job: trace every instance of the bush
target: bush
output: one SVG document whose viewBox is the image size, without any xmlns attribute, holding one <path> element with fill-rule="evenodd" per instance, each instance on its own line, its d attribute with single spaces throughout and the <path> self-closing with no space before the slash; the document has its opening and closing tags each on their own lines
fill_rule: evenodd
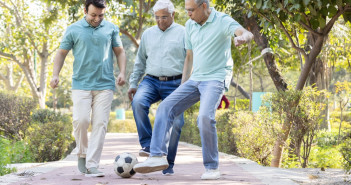
<svg viewBox="0 0 351 185">
<path fill-rule="evenodd" d="M 31 118 L 30 116 L 36 105 L 35 101 L 30 98 L 16 96 L 3 93 L 0 92 L 0 134 L 7 138 L 11 139 L 20 140 L 25 137 L 25 131 L 29 125 Z"/>
<path fill-rule="evenodd" d="M 110 132 L 130 133 L 136 133 L 137 131 L 136 125 L 135 121 L 130 119 L 123 120 L 119 120 L 113 119 L 115 120 L 110 120 L 109 124 L 108 125 L 107 131 Z"/>
<path fill-rule="evenodd" d="M 344 137 L 344 141 L 341 145 L 340 151 L 344 160 L 343 165 L 344 170 L 348 173 L 351 173 L 351 132 L 350 132 Z"/>
<path fill-rule="evenodd" d="M 10 153 L 11 149 L 11 142 L 8 140 L 0 137 L 0 176 L 11 173 L 16 171 L 16 169 L 14 168 L 7 168 L 6 166 L 11 163 L 11 157 Z"/>
<path fill-rule="evenodd" d="M 30 151 L 33 153 L 35 161 L 38 162 L 54 161 L 62 159 L 72 148 L 72 144 L 74 141 L 72 134 L 72 129 L 71 118 L 66 115 L 62 115 L 49 110 L 37 110 L 33 115 L 33 122 L 27 131 L 26 139 L 30 146 Z"/>
</svg>

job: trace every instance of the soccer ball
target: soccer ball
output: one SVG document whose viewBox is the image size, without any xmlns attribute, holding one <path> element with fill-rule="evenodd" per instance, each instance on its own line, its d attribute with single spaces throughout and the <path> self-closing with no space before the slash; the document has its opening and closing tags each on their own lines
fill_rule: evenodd
<svg viewBox="0 0 351 185">
<path fill-rule="evenodd" d="M 115 158 L 114 165 L 114 170 L 117 175 L 124 178 L 129 178 L 131 177 L 136 173 L 133 169 L 134 165 L 138 163 L 138 161 L 136 157 L 133 154 L 129 153 L 122 153 Z"/>
</svg>

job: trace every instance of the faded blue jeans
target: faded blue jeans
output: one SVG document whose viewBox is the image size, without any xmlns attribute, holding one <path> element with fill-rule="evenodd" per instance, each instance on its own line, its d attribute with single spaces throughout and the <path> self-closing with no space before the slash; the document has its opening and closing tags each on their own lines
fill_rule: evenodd
<svg viewBox="0 0 351 185">
<path fill-rule="evenodd" d="M 201 138 L 203 159 L 203 163 L 206 169 L 217 169 L 219 164 L 218 155 L 218 146 L 215 113 L 224 92 L 224 83 L 216 80 L 210 81 L 196 81 L 188 80 L 178 88 L 161 103 L 157 110 L 156 115 L 151 143 L 150 154 L 152 156 L 160 156 L 167 155 L 167 151 L 166 142 L 172 126 L 176 117 L 181 114 L 187 109 L 200 100 L 200 105 L 199 114 L 197 120 L 197 125 L 199 129 Z"/>
<path fill-rule="evenodd" d="M 140 83 L 136 92 L 133 98 L 132 105 L 133 113 L 136 124 L 139 137 L 139 142 L 142 147 L 146 147 L 150 146 L 152 134 L 153 135 L 152 131 L 152 127 L 148 115 L 150 106 L 154 103 L 158 102 L 159 100 L 163 100 L 175 90 L 181 84 L 181 79 L 168 81 L 161 81 L 157 79 L 153 78 L 149 76 L 145 76 L 141 83 Z M 173 168 L 175 159 L 182 126 L 184 125 L 184 121 L 183 114 L 180 114 L 175 120 L 171 134 L 167 136 L 166 140 L 169 145 L 168 149 L 169 151 L 167 158 L 169 165 Z"/>
</svg>

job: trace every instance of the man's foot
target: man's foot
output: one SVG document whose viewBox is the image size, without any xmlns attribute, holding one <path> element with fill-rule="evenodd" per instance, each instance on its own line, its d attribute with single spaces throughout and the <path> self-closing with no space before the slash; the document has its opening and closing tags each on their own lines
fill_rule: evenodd
<svg viewBox="0 0 351 185">
<path fill-rule="evenodd" d="M 215 180 L 220 178 L 220 173 L 218 169 L 206 169 L 206 172 L 202 174 L 201 179 L 204 180 Z"/>
<path fill-rule="evenodd" d="M 80 158 L 79 156 L 78 161 L 78 169 L 81 174 L 85 174 L 87 170 L 86 167 L 86 158 Z"/>
<path fill-rule="evenodd" d="M 98 170 L 96 169 L 98 168 L 93 167 L 88 169 L 87 170 L 85 176 L 88 177 L 104 177 L 105 175 L 104 173 Z"/>
<path fill-rule="evenodd" d="M 162 174 L 166 176 L 170 176 L 174 174 L 173 167 L 171 167 L 169 166 L 168 168 L 162 171 Z"/>
<path fill-rule="evenodd" d="M 142 148 L 139 152 L 139 156 L 144 157 L 149 157 L 150 153 L 150 147 L 149 146 L 147 147 Z"/>
<path fill-rule="evenodd" d="M 149 157 L 148 159 L 141 163 L 136 164 L 133 168 L 134 170 L 135 171 L 139 173 L 148 173 L 163 170 L 169 167 L 168 162 L 165 157 L 157 156 L 152 156 L 154 157 Z"/>
</svg>

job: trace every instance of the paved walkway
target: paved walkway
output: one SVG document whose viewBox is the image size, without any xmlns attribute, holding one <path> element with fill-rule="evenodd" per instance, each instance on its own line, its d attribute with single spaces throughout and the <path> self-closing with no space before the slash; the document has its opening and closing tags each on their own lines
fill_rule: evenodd
<svg viewBox="0 0 351 185">
<path fill-rule="evenodd" d="M 124 152 L 129 152 L 137 155 L 140 148 L 136 134 L 112 133 L 107 133 L 105 143 L 100 164 L 100 170 L 104 172 L 106 176 L 101 178 L 89 178 L 82 175 L 78 172 L 76 157 L 72 155 L 67 156 L 64 160 L 56 162 L 52 162 L 41 164 L 28 164 L 29 167 L 20 170 L 16 173 L 7 175 L 0 177 L 0 184 L 37 185 L 103 185 L 124 184 L 155 185 L 153 184 L 168 185 L 177 185 L 185 184 L 189 185 L 202 184 L 220 184 L 224 185 L 245 184 L 251 184 L 258 185 L 265 184 L 288 185 L 299 184 L 303 182 L 308 182 L 308 177 L 298 173 L 276 168 L 263 167 L 252 161 L 231 155 L 220 154 L 220 166 L 221 178 L 218 180 L 200 180 L 200 176 L 205 171 L 202 162 L 202 156 L 200 147 L 181 142 L 179 147 L 174 169 L 176 173 L 172 176 L 163 176 L 160 171 L 147 174 L 137 174 L 128 179 L 121 178 L 114 173 L 113 166 L 114 157 Z M 145 160 L 145 157 L 138 157 L 139 162 Z"/>
</svg>

